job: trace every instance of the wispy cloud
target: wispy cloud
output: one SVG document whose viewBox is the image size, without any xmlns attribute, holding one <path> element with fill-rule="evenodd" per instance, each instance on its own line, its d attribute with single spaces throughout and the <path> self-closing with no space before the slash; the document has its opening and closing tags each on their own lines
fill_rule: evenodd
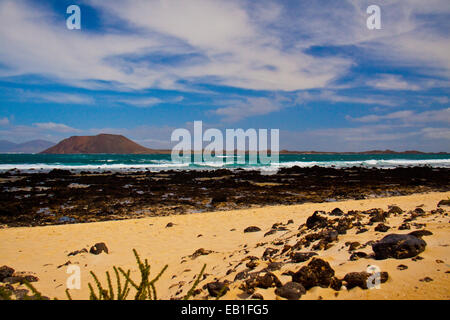
<svg viewBox="0 0 450 320">
<path fill-rule="evenodd" d="M 71 133 L 80 132 L 80 130 L 73 128 L 64 124 L 49 122 L 45 123 L 34 123 L 33 125 L 37 127 L 38 128 L 47 130 L 52 131 L 63 133 Z"/>
<path fill-rule="evenodd" d="M 445 109 L 428 111 L 420 112 L 416 112 L 412 110 L 406 110 L 394 112 L 382 115 L 378 115 L 372 114 L 360 117 L 355 118 L 348 116 L 345 118 L 350 121 L 357 122 L 367 123 L 384 121 L 391 120 L 397 120 L 403 123 L 411 124 L 424 123 L 443 123 L 450 124 L 450 107 Z"/>
<path fill-rule="evenodd" d="M 385 74 L 378 77 L 378 78 L 367 81 L 368 85 L 378 89 L 389 90 L 411 90 L 415 91 L 420 89 L 420 86 L 409 82 L 405 80 L 400 76 L 396 75 L 389 75 Z"/>
</svg>

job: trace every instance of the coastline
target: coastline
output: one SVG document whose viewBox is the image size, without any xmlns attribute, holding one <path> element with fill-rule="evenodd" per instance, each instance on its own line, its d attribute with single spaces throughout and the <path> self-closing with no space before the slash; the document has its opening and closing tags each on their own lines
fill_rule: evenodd
<svg viewBox="0 0 450 320">
<path fill-rule="evenodd" d="M 287 244 L 291 245 L 298 241 L 298 229 L 315 210 L 330 211 L 337 207 L 346 213 L 350 210 L 365 210 L 376 208 L 387 210 L 389 205 L 396 205 L 404 210 L 404 214 L 392 216 L 385 223 L 392 228 L 387 232 L 374 232 L 375 223 L 367 232 L 356 234 L 356 228 L 350 229 L 328 250 L 317 250 L 317 254 L 331 265 L 340 279 L 348 272 L 365 271 L 368 264 L 377 264 L 382 270 L 389 272 L 389 280 L 378 290 L 363 290 L 359 288 L 335 290 L 316 287 L 309 290 L 301 299 L 450 299 L 450 275 L 449 258 L 450 254 L 448 207 L 442 207 L 442 213 L 432 212 L 439 201 L 450 197 L 450 191 L 414 194 L 405 196 L 280 206 L 213 212 L 209 212 L 125 220 L 37 227 L 6 228 L 0 230 L 0 248 L 2 264 L 9 265 L 17 270 L 34 272 L 39 279 L 35 285 L 44 295 L 65 299 L 66 267 L 57 268 L 68 261 L 81 267 L 82 290 L 70 290 L 75 299 L 88 298 L 87 282 L 93 282 L 88 273 L 92 269 L 103 282 L 105 270 L 112 271 L 112 265 L 130 268 L 136 271 L 134 258 L 131 250 L 135 248 L 144 257 L 149 259 L 154 276 L 166 263 L 170 266 L 157 284 L 158 296 L 163 299 L 177 298 L 189 288 L 194 276 L 199 273 L 203 263 L 207 264 L 207 278 L 200 282 L 200 287 L 216 279 L 231 281 L 230 290 L 222 299 L 243 299 L 251 297 L 238 288 L 242 281 L 233 281 L 236 274 L 246 268 L 242 260 L 249 255 L 259 257 L 260 264 L 253 271 L 267 267 L 269 262 L 260 258 L 267 247 L 280 249 Z M 390 233 L 404 234 L 423 228 L 432 232 L 431 236 L 424 237 L 427 243 L 426 250 L 420 254 L 423 260 L 405 259 L 376 260 L 365 257 L 355 261 L 349 261 L 350 254 L 345 246 L 347 241 L 357 241 L 361 243 L 378 240 Z M 282 274 L 286 271 L 295 271 L 308 263 L 291 263 L 282 255 L 270 260 L 282 262 L 282 269 L 272 272 L 285 284 L 291 277 Z M 109 253 L 97 255 L 86 253 L 68 257 L 70 252 L 91 246 L 98 242 L 103 242 L 109 247 Z M 425 211 L 425 215 L 417 217 L 410 230 L 398 230 L 398 226 L 418 207 Z M 256 293 L 260 293 L 266 299 L 281 299 L 274 294 L 275 288 L 261 289 L 257 288 Z M 282 223 L 287 230 L 264 236 L 274 223 Z M 190 257 L 199 247 L 214 252 L 194 258 Z M 258 226 L 262 231 L 251 233 L 242 232 L 249 226 Z M 194 299 L 208 298 L 208 291 L 203 289 Z M 397 270 L 399 264 L 407 264 L 408 270 Z M 419 281 L 430 277 L 431 282 Z M 173 227 L 167 227 L 168 222 L 173 223 Z M 371 252 L 369 245 L 364 251 Z M 293 224 L 285 224 L 292 219 Z"/>
</svg>

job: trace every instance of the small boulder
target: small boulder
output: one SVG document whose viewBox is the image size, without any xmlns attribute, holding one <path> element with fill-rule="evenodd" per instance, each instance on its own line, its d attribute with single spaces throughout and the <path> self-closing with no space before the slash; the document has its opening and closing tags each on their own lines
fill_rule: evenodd
<svg viewBox="0 0 450 320">
<path fill-rule="evenodd" d="M 101 242 L 102 243 L 97 243 L 93 246 L 91 247 L 89 252 L 92 254 L 97 255 L 103 252 L 105 252 L 107 254 L 109 253 L 108 249 L 105 243 Z"/>
<path fill-rule="evenodd" d="M 229 291 L 228 284 L 224 282 L 223 282 L 215 281 L 217 282 L 212 282 L 207 284 L 206 287 L 210 296 L 215 297 L 220 297 L 224 295 Z"/>
<path fill-rule="evenodd" d="M 6 278 L 10 277 L 14 274 L 15 270 L 12 268 L 8 266 L 4 265 L 5 266 L 0 267 L 0 282 L 3 282 L 3 279 Z"/>
<path fill-rule="evenodd" d="M 311 257 L 319 255 L 315 252 L 295 252 L 291 254 L 291 260 L 296 263 L 304 262 L 310 259 Z"/>
<path fill-rule="evenodd" d="M 281 297 L 285 298 L 289 300 L 298 300 L 302 295 L 306 293 L 306 289 L 300 283 L 292 282 L 287 282 L 286 284 L 279 288 L 275 289 L 275 294 Z"/>
<path fill-rule="evenodd" d="M 362 289 L 368 289 L 367 282 L 368 278 L 373 275 L 367 272 L 352 272 L 345 275 L 344 280 L 346 283 L 346 287 L 347 289 L 351 289 L 357 286 L 361 288 Z M 380 272 L 380 283 L 384 283 L 388 280 L 389 276 L 387 272 Z"/>
<path fill-rule="evenodd" d="M 438 205 L 437 205 L 438 207 L 445 206 L 450 206 L 450 199 L 446 200 L 443 200 L 439 201 Z"/>
<path fill-rule="evenodd" d="M 245 229 L 244 228 L 244 233 L 254 232 L 258 232 L 262 230 L 259 227 L 255 226 L 250 226 L 248 227 Z"/>
<path fill-rule="evenodd" d="M 319 215 L 320 212 L 319 211 L 315 211 L 312 216 L 308 217 L 306 223 L 307 228 L 310 229 L 318 227 L 325 227 L 327 224 L 327 218 Z"/>
<path fill-rule="evenodd" d="M 424 236 L 429 236 L 434 234 L 430 231 L 426 230 L 417 230 L 412 232 L 411 232 L 408 234 L 416 237 L 421 238 Z"/>
<path fill-rule="evenodd" d="M 403 210 L 399 207 L 394 205 L 392 206 L 390 206 L 388 212 L 390 214 L 403 214 Z"/>
<path fill-rule="evenodd" d="M 391 234 L 384 237 L 384 238 L 372 245 L 372 248 L 375 253 L 375 258 L 380 260 L 389 258 L 402 259 L 414 257 L 425 250 L 426 245 L 425 241 L 412 235 Z"/>
<path fill-rule="evenodd" d="M 344 213 L 340 208 L 336 208 L 332 210 L 330 214 L 331 215 L 336 216 L 340 216 L 344 214 Z"/>
<path fill-rule="evenodd" d="M 307 290 L 315 286 L 320 286 L 325 288 L 330 286 L 332 279 L 335 273 L 329 264 L 329 263 L 319 258 L 314 258 L 308 265 L 303 267 L 298 271 L 292 275 L 292 281 L 302 284 Z"/>
<path fill-rule="evenodd" d="M 381 223 L 377 225 L 374 230 L 380 232 L 387 232 L 390 228 L 390 227 L 382 223 Z"/>
</svg>

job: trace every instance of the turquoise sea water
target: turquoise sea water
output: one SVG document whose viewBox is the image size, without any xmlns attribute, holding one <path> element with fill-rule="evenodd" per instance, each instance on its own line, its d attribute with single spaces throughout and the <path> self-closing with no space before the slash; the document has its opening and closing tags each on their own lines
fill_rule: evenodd
<svg viewBox="0 0 450 320">
<path fill-rule="evenodd" d="M 214 162 L 198 163 L 172 163 L 170 155 L 125 155 L 103 154 L 59 155 L 40 154 L 0 154 L 0 171 L 15 169 L 26 171 L 32 170 L 47 171 L 55 168 L 81 170 L 147 170 L 156 171 L 172 169 L 204 169 L 233 168 L 256 169 L 270 171 L 285 167 L 299 166 L 304 167 L 321 166 L 348 167 L 357 166 L 387 168 L 402 166 L 420 166 L 445 167 L 450 168 L 450 155 L 436 154 L 421 155 L 417 154 L 390 154 L 386 155 L 354 154 L 313 155 L 307 154 L 299 154 L 279 155 L 279 162 L 268 165 L 256 164 L 249 164 L 248 159 L 245 164 L 226 164 L 225 159 Z"/>
</svg>

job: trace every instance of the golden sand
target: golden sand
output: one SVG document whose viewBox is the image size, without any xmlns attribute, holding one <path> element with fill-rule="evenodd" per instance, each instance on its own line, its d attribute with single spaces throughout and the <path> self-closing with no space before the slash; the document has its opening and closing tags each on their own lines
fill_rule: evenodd
<svg viewBox="0 0 450 320">
<path fill-rule="evenodd" d="M 206 262 L 207 278 L 201 282 L 199 287 L 215 279 L 232 281 L 236 273 L 245 269 L 245 262 L 226 277 L 226 272 L 248 255 L 260 257 L 267 247 L 281 248 L 273 245 L 275 239 L 291 239 L 285 242 L 292 245 L 299 239 L 294 236 L 298 227 L 316 210 L 330 211 L 337 206 L 344 211 L 377 208 L 388 209 L 388 205 L 396 205 L 405 210 L 412 210 L 420 205 L 427 212 L 436 208 L 438 201 L 450 198 L 450 192 L 407 195 L 406 196 L 284 206 L 272 206 L 261 208 L 127 220 L 39 227 L 11 228 L 0 229 L 0 265 L 8 265 L 19 271 L 32 271 L 41 279 L 34 284 L 44 295 L 65 299 L 67 266 L 57 267 L 69 262 L 81 266 L 81 290 L 70 290 L 74 299 L 89 298 L 87 283 L 93 281 L 88 271 L 93 270 L 104 281 L 104 272 L 114 265 L 134 269 L 133 277 L 138 276 L 132 248 L 137 249 L 141 256 L 149 259 L 154 275 L 166 264 L 170 266 L 157 284 L 159 298 L 168 299 L 177 295 L 182 296 L 190 287 L 195 276 Z M 407 233 L 416 229 L 397 231 L 404 217 L 390 217 L 387 224 L 393 228 L 385 233 L 375 232 L 371 226 L 368 232 L 356 234 L 355 227 L 339 237 L 339 242 L 329 249 L 317 252 L 319 256 L 330 263 L 338 278 L 343 278 L 346 273 L 356 271 L 365 271 L 369 264 L 374 264 L 389 272 L 389 280 L 378 289 L 364 290 L 357 288 L 341 291 L 336 295 L 336 291 L 317 287 L 310 289 L 301 299 L 418 299 L 450 299 L 450 260 L 450 217 L 442 215 L 429 215 L 417 219 L 416 223 L 426 223 L 426 228 L 434 234 L 423 238 L 427 243 L 426 250 L 419 255 L 425 259 L 416 261 L 409 259 L 398 260 L 394 259 L 381 260 L 365 259 L 349 261 L 349 253 L 343 244 L 349 240 L 364 243 L 370 240 L 378 240 L 390 233 Z M 67 256 L 69 252 L 89 247 L 98 242 L 105 242 L 109 250 L 109 254 L 94 255 L 89 253 Z M 287 225 L 290 230 L 263 237 L 275 222 L 286 223 L 291 218 L 295 223 Z M 295 264 L 285 264 L 281 270 L 274 272 L 284 284 L 292 279 L 280 274 L 290 269 L 294 272 L 307 263 Z M 249 298 L 234 284 L 223 299 Z M 188 257 L 200 247 L 215 252 L 193 259 Z M 267 299 L 275 299 L 274 288 L 256 290 Z M 263 231 L 252 233 L 243 233 L 247 226 L 258 226 Z M 408 265 L 408 269 L 402 271 L 397 269 L 398 264 Z M 428 276 L 434 281 L 426 282 L 418 281 Z M 204 291 L 195 298 L 202 298 L 208 294 Z M 255 271 L 266 266 L 264 261 Z M 370 253 L 372 248 L 368 246 L 364 251 Z M 174 223 L 173 227 L 165 227 L 170 222 Z M 448 207 L 442 207 L 448 212 Z"/>
</svg>

